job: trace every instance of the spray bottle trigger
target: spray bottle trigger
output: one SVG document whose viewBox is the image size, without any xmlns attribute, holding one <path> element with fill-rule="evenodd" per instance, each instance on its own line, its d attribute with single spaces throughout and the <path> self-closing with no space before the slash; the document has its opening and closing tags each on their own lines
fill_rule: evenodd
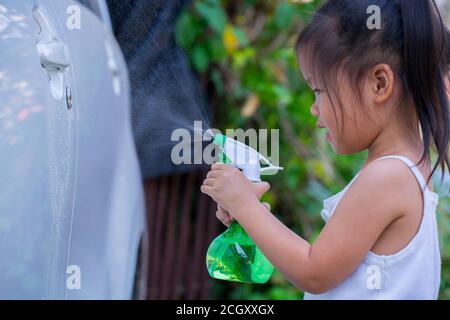
<svg viewBox="0 0 450 320">
<path fill-rule="evenodd" d="M 265 157 L 263 155 L 259 154 L 259 161 L 266 166 L 261 166 L 260 170 L 260 174 L 263 175 L 273 175 L 277 173 L 279 171 L 283 170 L 283 168 L 272 165 L 270 161 Z"/>
<path fill-rule="evenodd" d="M 260 169 L 260 174 L 263 175 L 274 175 L 280 171 L 284 169 L 281 167 L 279 167 L 273 166 L 272 165 L 268 167 L 264 167 Z"/>
</svg>

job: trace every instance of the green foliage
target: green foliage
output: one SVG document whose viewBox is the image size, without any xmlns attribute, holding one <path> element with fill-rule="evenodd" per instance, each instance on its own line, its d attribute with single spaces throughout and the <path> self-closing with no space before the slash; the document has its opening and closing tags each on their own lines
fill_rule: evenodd
<svg viewBox="0 0 450 320">
<path fill-rule="evenodd" d="M 309 19 L 311 14 L 319 4 L 318 0 L 313 1 L 261 0 L 194 0 L 192 5 L 182 13 L 177 25 L 177 41 L 185 50 L 193 67 L 204 81 L 209 84 L 207 93 L 215 114 L 215 128 L 280 128 L 280 161 L 285 170 L 270 178 L 271 190 L 262 199 L 271 204 L 272 210 L 289 227 L 310 241 L 315 239 L 324 225 L 319 213 L 325 198 L 341 190 L 359 169 L 366 155 L 337 156 L 324 141 L 323 133 L 316 128 L 316 120 L 309 112 L 315 96 L 306 85 L 299 72 L 296 58 L 293 50 L 297 34 Z M 303 294 L 296 289 L 277 271 L 267 285 L 247 285 L 214 281 L 215 297 L 229 299 L 299 299 Z M 441 298 L 450 299 L 450 205 L 443 186 L 439 211 L 443 263 Z"/>
</svg>

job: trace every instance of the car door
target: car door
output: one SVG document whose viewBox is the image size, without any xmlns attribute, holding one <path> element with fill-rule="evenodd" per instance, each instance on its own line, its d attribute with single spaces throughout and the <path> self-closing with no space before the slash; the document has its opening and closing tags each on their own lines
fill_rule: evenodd
<svg viewBox="0 0 450 320">
<path fill-rule="evenodd" d="M 125 63 L 120 50 L 112 34 L 104 1 L 84 1 L 54 0 L 50 2 L 59 21 L 59 27 L 71 56 L 71 64 L 75 77 L 75 85 L 72 91 L 72 101 L 76 119 L 76 173 L 73 218 L 71 222 L 71 232 L 68 261 L 68 275 L 69 285 L 66 289 L 66 298 L 71 299 L 122 299 L 131 298 L 133 287 L 139 243 L 144 231 L 144 205 L 141 178 L 130 125 L 130 105 L 128 75 Z"/>
<path fill-rule="evenodd" d="M 75 114 L 66 97 L 66 91 L 70 91 L 74 85 L 69 53 L 54 23 L 57 19 L 47 4 L 43 3 L 39 6 L 30 1 L 19 0 L 0 0 L 0 299 L 41 299 L 63 297 L 65 293 L 67 255 L 74 200 L 76 149 Z"/>
</svg>

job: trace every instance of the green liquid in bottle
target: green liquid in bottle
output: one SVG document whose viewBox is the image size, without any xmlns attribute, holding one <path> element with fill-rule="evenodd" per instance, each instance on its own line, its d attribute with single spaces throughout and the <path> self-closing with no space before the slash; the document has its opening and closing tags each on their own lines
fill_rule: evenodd
<svg viewBox="0 0 450 320">
<path fill-rule="evenodd" d="M 253 283 L 264 283 L 268 281 L 273 272 L 273 266 L 267 259 L 241 226 L 235 220 L 225 232 L 218 236 L 210 245 L 208 249 L 206 262 L 208 271 L 211 277 L 218 279 L 231 281 Z"/>
</svg>

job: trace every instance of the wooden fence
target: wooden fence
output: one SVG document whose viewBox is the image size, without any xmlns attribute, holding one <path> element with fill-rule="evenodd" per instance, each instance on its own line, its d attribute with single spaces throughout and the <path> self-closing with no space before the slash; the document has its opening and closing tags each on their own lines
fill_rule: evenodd
<svg viewBox="0 0 450 320">
<path fill-rule="evenodd" d="M 215 216 L 216 204 L 207 196 L 200 192 L 200 187 L 206 175 L 206 171 L 202 170 L 188 173 L 153 178 L 145 182 L 145 188 L 149 242 L 147 299 L 210 299 L 212 281 L 206 269 L 205 259 L 207 247 L 222 229 L 218 228 L 220 223 Z"/>
</svg>

